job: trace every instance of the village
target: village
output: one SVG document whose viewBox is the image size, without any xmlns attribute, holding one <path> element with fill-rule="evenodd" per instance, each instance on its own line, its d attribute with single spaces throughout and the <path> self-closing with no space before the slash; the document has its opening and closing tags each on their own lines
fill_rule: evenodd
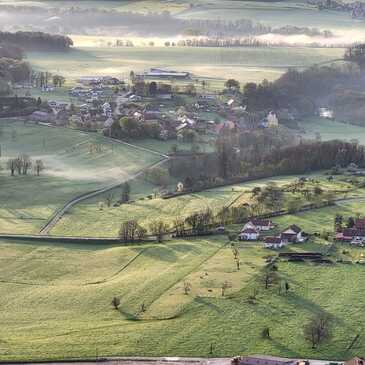
<svg viewBox="0 0 365 365">
<path fill-rule="evenodd" d="M 252 130 L 278 127 L 280 118 L 291 121 L 295 118 L 286 110 L 261 112 L 257 113 L 247 112 L 239 91 L 239 83 L 235 80 L 228 80 L 225 85 L 225 89 L 221 91 L 209 89 L 206 81 L 194 81 L 190 73 L 153 68 L 147 72 L 136 74 L 132 71 L 128 80 L 120 80 L 112 76 L 96 77 L 80 77 L 72 87 L 65 88 L 68 95 L 60 100 L 51 96 L 57 92 L 58 84 L 50 86 L 46 84 L 38 87 L 41 92 L 34 111 L 27 117 L 28 122 L 52 126 L 73 128 L 89 131 L 100 131 L 106 136 L 121 139 L 132 139 L 151 138 L 162 141 L 173 140 L 188 142 L 198 141 L 203 144 L 216 137 L 224 130 Z M 31 96 L 37 89 L 34 85 L 17 85 L 16 90 L 27 90 L 26 96 Z"/>
</svg>

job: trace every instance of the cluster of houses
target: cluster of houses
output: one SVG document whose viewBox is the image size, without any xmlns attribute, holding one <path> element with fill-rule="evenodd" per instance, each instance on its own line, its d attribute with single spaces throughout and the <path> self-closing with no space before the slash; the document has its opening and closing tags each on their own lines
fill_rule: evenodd
<svg viewBox="0 0 365 365">
<path fill-rule="evenodd" d="M 44 102 L 28 119 L 33 122 L 45 123 L 60 126 L 70 126 L 88 130 L 102 130 L 105 135 L 112 136 L 111 132 L 113 123 L 124 117 L 128 117 L 141 125 L 143 130 L 145 126 L 152 125 L 154 130 L 157 125 L 160 132 L 152 137 L 162 140 L 175 139 L 190 142 L 189 138 L 197 133 L 217 136 L 225 130 L 252 130 L 258 128 L 274 128 L 279 126 L 279 119 L 283 115 L 272 111 L 268 113 L 249 113 L 238 96 L 233 94 L 201 92 L 196 92 L 194 83 L 186 87 L 182 86 L 178 92 L 163 80 L 182 79 L 191 79 L 191 73 L 154 68 L 136 77 L 136 81 L 131 86 L 112 76 L 98 77 L 81 77 L 78 81 L 78 85 L 69 90 L 70 103 L 52 101 L 45 107 Z M 178 95 L 186 94 L 190 98 L 185 98 L 183 105 L 173 99 Z M 160 82 L 151 81 L 149 84 L 145 79 L 160 79 Z M 156 84 L 151 89 L 151 83 Z"/>
<path fill-rule="evenodd" d="M 365 246 L 365 218 L 359 218 L 354 221 L 354 226 L 351 228 L 345 228 L 338 232 L 336 232 L 336 236 L 335 237 L 337 241 L 351 243 L 349 244 L 357 245 L 362 247 Z"/>
<path fill-rule="evenodd" d="M 296 225 L 292 225 L 287 228 L 278 235 L 272 236 L 268 235 L 269 232 L 273 230 L 276 227 L 270 219 L 252 219 L 244 225 L 239 235 L 239 240 L 244 241 L 256 241 L 262 239 L 264 243 L 264 247 L 274 249 L 278 249 L 283 247 L 289 244 L 297 243 L 301 243 L 306 241 L 308 237 L 306 233 L 302 229 Z"/>
</svg>

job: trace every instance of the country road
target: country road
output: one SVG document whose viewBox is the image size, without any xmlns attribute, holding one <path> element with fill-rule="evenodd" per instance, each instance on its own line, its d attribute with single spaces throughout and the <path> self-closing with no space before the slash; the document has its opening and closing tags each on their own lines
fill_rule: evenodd
<svg viewBox="0 0 365 365">
<path fill-rule="evenodd" d="M 227 357 L 225 358 L 197 358 L 175 357 L 120 357 L 116 358 L 110 357 L 112 358 L 103 358 L 83 360 L 81 359 L 73 359 L 62 361 L 23 362 L 0 362 L 1 365 L 19 365 L 23 364 L 36 365 L 231 365 L 232 358 Z M 262 362 L 267 359 L 274 359 L 281 362 L 294 362 L 303 361 L 305 359 L 276 357 L 261 355 L 251 355 L 260 358 Z M 329 365 L 330 360 L 306 359 L 310 365 Z M 335 363 L 342 365 L 343 361 L 332 361 Z"/>
<path fill-rule="evenodd" d="M 166 162 L 170 159 L 170 156 L 148 148 L 138 146 L 119 140 L 111 138 L 107 138 L 114 142 L 118 143 L 161 157 L 162 159 L 152 164 L 145 167 L 131 176 L 128 180 L 105 186 L 93 191 L 87 192 L 81 195 L 75 197 L 71 200 L 66 203 L 62 208 L 58 210 L 48 219 L 46 223 L 41 229 L 39 233 L 42 235 L 48 235 L 50 231 L 59 221 L 64 215 L 68 211 L 75 205 L 83 201 L 101 194 L 109 191 L 122 185 L 122 183 L 132 180 L 140 176 L 147 170 L 158 166 Z"/>
<path fill-rule="evenodd" d="M 127 358 L 103 358 L 92 360 L 69 360 L 65 361 L 33 362 L 26 363 L 20 362 L 0 362 L 0 364 L 5 365 L 11 364 L 16 365 L 20 364 L 39 365 L 68 365 L 72 364 L 77 365 L 231 365 L 231 358 L 191 358 L 169 357 L 162 357 L 158 358 L 152 357 L 129 357 Z"/>
</svg>

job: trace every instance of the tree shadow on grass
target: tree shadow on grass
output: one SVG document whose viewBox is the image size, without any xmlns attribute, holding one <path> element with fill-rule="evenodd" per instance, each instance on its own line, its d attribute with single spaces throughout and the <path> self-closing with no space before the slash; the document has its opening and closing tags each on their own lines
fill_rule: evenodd
<svg viewBox="0 0 365 365">
<path fill-rule="evenodd" d="M 144 256 L 148 256 L 149 258 L 154 259 L 158 261 L 175 262 L 179 259 L 178 258 L 173 250 L 167 246 L 163 246 L 159 245 L 161 246 L 150 247 L 150 248 L 145 250 L 143 254 Z"/>
<path fill-rule="evenodd" d="M 118 310 L 122 316 L 123 315 L 126 319 L 126 320 L 133 321 L 140 321 L 141 319 L 136 315 L 124 309 L 120 306 L 119 305 Z"/>
<path fill-rule="evenodd" d="M 177 252 L 184 253 L 191 252 L 196 254 L 200 254 L 202 250 L 195 245 L 187 243 L 177 243 L 175 244 L 169 244 L 169 247 L 174 250 L 179 251 Z"/>
<path fill-rule="evenodd" d="M 320 315 L 318 314 L 324 315 L 329 317 L 333 323 L 335 323 L 339 325 L 346 325 L 345 321 L 339 317 L 334 316 L 333 313 L 331 313 L 324 309 L 325 308 L 316 303 L 310 300 L 300 296 L 295 293 L 291 293 L 291 294 L 287 296 L 287 300 L 288 304 L 293 306 L 295 309 L 301 308 L 306 310 L 314 315 Z"/>
<path fill-rule="evenodd" d="M 204 305 L 217 312 L 218 313 L 223 313 L 223 312 L 220 307 L 211 302 L 210 300 L 203 297 L 196 297 L 195 299 L 194 297 L 194 302 L 200 304 Z"/>
<path fill-rule="evenodd" d="M 282 354 L 285 354 L 285 356 L 293 357 L 294 358 L 301 359 L 301 358 L 300 354 L 290 349 L 282 343 L 278 341 L 274 338 L 275 339 L 270 339 L 270 341 L 274 348 L 278 349 L 278 352 Z"/>
</svg>

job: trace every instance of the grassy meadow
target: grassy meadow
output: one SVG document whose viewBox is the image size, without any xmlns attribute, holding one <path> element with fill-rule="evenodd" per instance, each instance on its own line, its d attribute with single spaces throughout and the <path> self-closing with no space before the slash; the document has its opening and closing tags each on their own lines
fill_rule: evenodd
<svg viewBox="0 0 365 365">
<path fill-rule="evenodd" d="M 302 135 L 306 138 L 314 138 L 318 132 L 322 140 L 334 140 L 334 139 L 350 141 L 353 140 L 358 140 L 360 144 L 365 144 L 365 128 L 360 126 L 329 120 L 321 118 L 310 118 L 300 123 L 301 129 L 302 127 L 305 133 Z"/>
<path fill-rule="evenodd" d="M 272 80 L 276 79 L 290 67 L 296 67 L 300 68 L 342 57 L 344 50 L 340 48 L 234 48 L 229 49 L 213 48 L 156 47 L 139 46 L 131 48 L 98 47 L 94 45 L 82 46 L 86 42 L 90 42 L 90 38 L 97 44 L 101 37 L 74 37 L 76 47 L 68 53 L 59 54 L 57 53 L 31 52 L 27 54 L 27 59 L 35 69 L 46 70 L 52 73 L 61 73 L 69 80 L 75 80 L 81 76 L 106 75 L 128 78 L 130 71 L 141 72 L 153 67 L 160 67 L 192 72 L 196 77 L 211 79 L 211 88 L 222 86 L 225 79 L 234 78 L 242 82 L 259 82 L 265 79 Z"/>
<path fill-rule="evenodd" d="M 105 207 L 100 211 L 99 203 L 104 201 L 107 197 L 102 195 L 86 200 L 75 206 L 63 217 L 51 231 L 51 234 L 70 236 L 80 235 L 95 237 L 117 237 L 121 223 L 133 218 L 140 224 L 148 229 L 150 222 L 160 218 L 171 225 L 176 217 L 186 217 L 193 213 L 209 208 L 216 214 L 225 206 L 240 206 L 253 203 L 251 190 L 255 187 L 263 187 L 273 182 L 280 186 L 285 185 L 296 180 L 299 176 L 283 176 L 259 180 L 207 190 L 200 192 L 184 195 L 168 199 L 163 199 L 159 196 L 148 199 L 147 196 L 151 191 L 139 189 L 137 181 L 143 186 L 143 180 L 139 178 L 132 185 L 132 202 L 118 207 Z M 326 177 L 319 174 L 313 174 L 312 177 L 318 180 L 318 185 L 325 191 L 350 190 L 345 194 L 341 194 L 348 198 L 365 196 L 363 190 L 350 191 L 353 187 L 350 183 L 344 181 L 342 177 L 332 182 L 327 182 Z M 285 193 L 284 199 L 285 203 L 294 198 L 304 199 L 300 194 Z M 121 193 L 121 189 L 115 189 L 113 193 L 113 199 L 117 200 Z M 315 184 L 308 183 L 306 188 L 314 188 Z"/>
<path fill-rule="evenodd" d="M 0 232 L 21 233 L 36 233 L 54 211 L 74 197 L 101 187 L 124 181 L 144 167 L 159 160 L 158 156 L 141 150 L 106 140 L 100 135 L 67 129 L 45 127 L 28 124 L 13 120 L 2 120 L 0 126 L 1 163 L 0 180 L 1 187 L 0 194 Z M 18 156 L 25 153 L 30 156 L 33 161 L 41 159 L 46 167 L 39 177 L 32 170 L 27 176 L 19 175 L 11 177 L 10 172 L 6 167 L 7 160 Z M 89 149 L 93 145 L 101 146 L 101 152 L 94 152 Z"/>
<path fill-rule="evenodd" d="M 203 239 L 166 241 L 165 243 L 123 247 L 109 246 L 19 243 L 15 241 L 1 241 L 0 290 L 1 324 L 0 360 L 13 360 L 60 359 L 73 357 L 120 356 L 233 356 L 239 354 L 260 353 L 293 357 L 323 358 L 339 360 L 356 354 L 365 344 L 362 336 L 352 351 L 345 351 L 348 345 L 365 324 L 362 309 L 365 303 L 360 293 L 365 290 L 364 271 L 360 264 L 338 264 L 327 266 L 299 263 L 279 262 L 279 281 L 266 291 L 260 275 L 266 256 L 273 253 L 255 244 L 236 243 L 240 253 L 241 269 L 237 272 L 230 247 L 224 236 Z M 326 313 L 332 317 L 331 341 L 314 350 L 303 337 L 303 325 L 317 313 Z M 285 249 L 327 251 L 326 246 L 320 242 L 312 242 Z M 288 295 L 279 295 L 278 286 L 284 280 L 290 284 Z M 270 327 L 271 341 L 260 337 L 263 327 Z M 118 311 L 113 308 L 111 301 L 115 295 L 122 301 Z M 220 296 L 223 281 L 230 283 L 225 296 Z M 192 289 L 188 295 L 184 295 L 184 282 L 190 283 Z M 255 301 L 248 300 L 255 289 L 258 293 Z M 359 248 L 357 254 L 362 257 L 365 251 Z"/>
</svg>

